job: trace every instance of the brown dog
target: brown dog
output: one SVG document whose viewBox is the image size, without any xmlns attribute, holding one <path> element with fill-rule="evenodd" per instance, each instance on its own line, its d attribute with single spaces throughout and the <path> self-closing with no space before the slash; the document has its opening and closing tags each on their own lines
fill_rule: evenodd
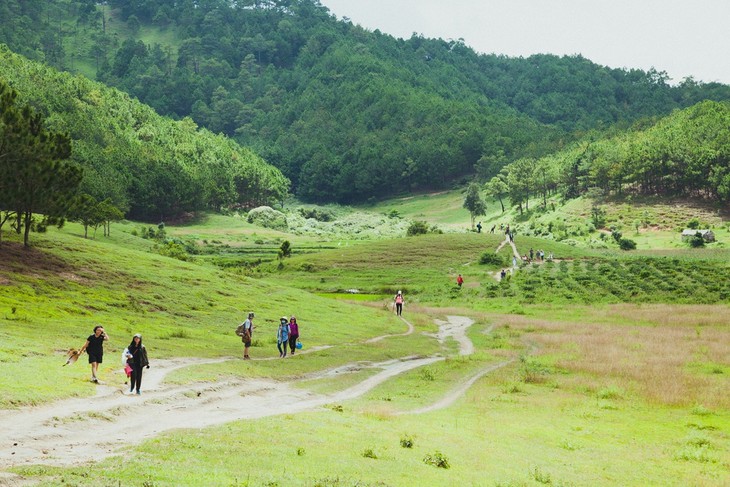
<svg viewBox="0 0 730 487">
<path fill-rule="evenodd" d="M 64 366 L 75 363 L 77 360 L 80 354 L 78 350 L 74 349 L 70 349 L 67 354 L 67 360 L 65 364 L 62 365 Z"/>
</svg>

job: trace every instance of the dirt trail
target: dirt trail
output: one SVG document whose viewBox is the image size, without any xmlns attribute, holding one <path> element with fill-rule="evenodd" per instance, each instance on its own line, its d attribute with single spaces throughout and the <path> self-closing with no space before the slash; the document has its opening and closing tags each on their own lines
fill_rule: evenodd
<svg viewBox="0 0 730 487">
<path fill-rule="evenodd" d="M 257 418 L 316 409 L 330 403 L 344 401 L 358 397 L 391 378 L 410 370 L 444 360 L 443 356 L 409 357 L 378 363 L 355 363 L 312 374 L 306 378 L 319 378 L 369 368 L 381 369 L 378 373 L 345 390 L 330 394 L 316 394 L 294 387 L 294 382 L 279 382 L 266 379 L 232 379 L 220 382 L 183 385 L 165 385 L 164 380 L 169 373 L 184 367 L 218 363 L 234 358 L 155 360 L 154 367 L 145 372 L 143 395 L 124 395 L 118 387 L 100 385 L 96 397 L 66 400 L 43 406 L 2 411 L 0 422 L 4 446 L 0 449 L 0 470 L 12 466 L 36 464 L 66 466 L 90 462 L 121 453 L 132 444 L 178 428 L 201 428 L 247 418 Z M 458 341 L 461 355 L 473 353 L 474 348 L 465 331 L 473 323 L 468 318 L 449 316 L 447 322 L 438 322 L 440 330 L 436 336 L 442 342 L 450 337 Z M 479 377 L 510 362 L 504 362 L 482 370 L 436 404 L 415 412 L 422 412 L 448 406 L 467 390 Z M 413 333 L 413 326 L 405 320 L 409 327 L 407 334 Z M 136 432 L 134 440 L 129 439 L 130 431 Z M 0 476 L 0 483 L 10 479 Z"/>
<path fill-rule="evenodd" d="M 396 334 L 386 335 L 375 337 L 364 342 L 365 343 L 374 343 L 390 337 L 407 336 L 414 332 L 414 326 L 409 322 L 401 316 L 399 317 L 408 327 L 407 331 L 401 334 Z"/>
</svg>

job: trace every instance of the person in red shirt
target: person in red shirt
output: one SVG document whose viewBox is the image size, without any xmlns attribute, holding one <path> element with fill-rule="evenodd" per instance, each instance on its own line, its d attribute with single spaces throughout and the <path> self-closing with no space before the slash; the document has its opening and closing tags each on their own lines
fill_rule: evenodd
<svg viewBox="0 0 730 487">
<path fill-rule="evenodd" d="M 461 274 L 459 274 L 456 281 L 459 288 L 461 288 L 462 284 L 463 284 L 464 280 Z"/>
</svg>

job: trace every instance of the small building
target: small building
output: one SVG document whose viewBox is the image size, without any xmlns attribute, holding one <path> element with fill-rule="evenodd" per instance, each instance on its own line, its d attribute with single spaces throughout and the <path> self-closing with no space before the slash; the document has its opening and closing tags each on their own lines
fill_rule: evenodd
<svg viewBox="0 0 730 487">
<path fill-rule="evenodd" d="M 703 237 L 704 241 L 709 243 L 715 241 L 715 235 L 711 230 L 707 229 L 685 229 L 682 233 L 682 241 L 688 241 L 692 238 L 698 233 Z"/>
</svg>

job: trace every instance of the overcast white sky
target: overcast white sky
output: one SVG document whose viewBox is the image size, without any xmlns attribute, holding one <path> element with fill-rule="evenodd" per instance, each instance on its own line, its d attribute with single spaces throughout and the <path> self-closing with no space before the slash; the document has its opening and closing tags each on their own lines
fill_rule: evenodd
<svg viewBox="0 0 730 487">
<path fill-rule="evenodd" d="M 674 84 L 689 76 L 704 82 L 718 81 L 730 85 L 730 0 L 319 0 L 338 18 L 348 17 L 354 24 L 407 39 L 414 32 L 428 37 L 448 39 L 463 38 L 466 44 L 481 53 L 494 53 L 512 56 L 528 56 L 535 53 L 580 54 L 596 63 L 616 68 L 639 68 L 645 70 L 654 67 L 660 71 L 667 71 Z"/>
</svg>

